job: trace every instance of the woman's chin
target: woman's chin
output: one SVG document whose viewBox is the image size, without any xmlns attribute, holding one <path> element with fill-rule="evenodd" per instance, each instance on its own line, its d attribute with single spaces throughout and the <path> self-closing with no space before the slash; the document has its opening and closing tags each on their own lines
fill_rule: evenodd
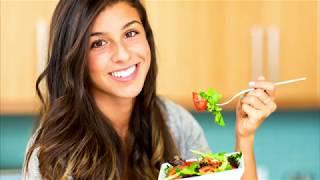
<svg viewBox="0 0 320 180">
<path fill-rule="evenodd" d="M 116 92 L 116 96 L 120 97 L 121 98 L 134 98 L 138 96 L 138 95 L 141 91 L 141 89 L 127 89 L 125 90 L 120 90 Z"/>
</svg>

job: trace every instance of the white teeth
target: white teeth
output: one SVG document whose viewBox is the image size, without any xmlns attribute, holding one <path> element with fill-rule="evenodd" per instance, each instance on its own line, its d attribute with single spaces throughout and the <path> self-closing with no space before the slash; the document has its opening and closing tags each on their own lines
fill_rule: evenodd
<svg viewBox="0 0 320 180">
<path fill-rule="evenodd" d="M 111 73 L 113 77 L 114 76 L 120 78 L 124 78 L 129 76 L 135 71 L 136 67 L 136 65 L 134 65 L 125 70 L 113 72 Z"/>
</svg>

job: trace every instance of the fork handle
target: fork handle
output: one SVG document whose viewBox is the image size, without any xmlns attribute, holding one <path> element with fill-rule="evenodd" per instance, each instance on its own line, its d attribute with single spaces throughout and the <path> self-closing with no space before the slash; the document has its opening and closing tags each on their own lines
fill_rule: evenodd
<svg viewBox="0 0 320 180">
<path fill-rule="evenodd" d="M 255 89 L 253 88 L 248 88 L 250 89 L 246 89 L 239 92 L 237 94 L 233 96 L 227 101 L 226 102 L 217 104 L 219 106 L 223 106 L 230 103 L 232 101 L 237 97 L 243 94 L 251 91 Z M 297 82 L 302 81 L 307 79 L 306 77 L 302 77 L 302 78 L 293 79 L 284 81 L 282 81 L 274 83 L 275 86 L 283 85 Z"/>
<path fill-rule="evenodd" d="M 290 80 L 282 81 L 274 83 L 274 85 L 279 86 L 277 85 L 282 85 L 286 84 L 293 83 L 305 80 L 308 78 L 305 77 L 301 77 L 303 78 L 299 78 Z"/>
</svg>

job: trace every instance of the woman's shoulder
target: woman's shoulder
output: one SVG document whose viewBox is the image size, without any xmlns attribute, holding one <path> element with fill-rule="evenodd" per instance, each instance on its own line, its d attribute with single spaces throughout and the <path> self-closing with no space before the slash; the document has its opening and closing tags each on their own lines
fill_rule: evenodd
<svg viewBox="0 0 320 180">
<path fill-rule="evenodd" d="M 26 156 L 28 151 L 29 151 L 35 140 L 35 138 L 37 134 L 37 132 L 35 132 L 30 138 L 27 144 L 25 159 L 24 161 L 22 179 L 25 180 L 40 180 L 41 178 L 39 167 L 39 161 L 38 157 L 39 153 L 39 147 L 34 149 L 31 153 L 31 155 L 28 161 L 27 162 Z"/>
<path fill-rule="evenodd" d="M 165 114 L 167 121 L 168 125 L 177 125 L 181 126 L 183 124 L 188 124 L 188 122 L 190 123 L 194 122 L 198 123 L 196 121 L 190 112 L 180 105 L 171 100 L 167 98 L 161 97 L 159 97 L 160 100 L 162 105 L 160 106 L 163 108 L 161 108 Z"/>
<path fill-rule="evenodd" d="M 165 113 L 167 124 L 172 134 L 175 141 L 181 152 L 182 157 L 188 159 L 188 158 L 193 158 L 193 154 L 189 151 L 192 149 L 202 151 L 210 151 L 208 144 L 203 131 L 200 125 L 190 112 L 184 108 L 180 105 L 164 97 L 160 97 L 161 102 L 163 111 Z"/>
</svg>

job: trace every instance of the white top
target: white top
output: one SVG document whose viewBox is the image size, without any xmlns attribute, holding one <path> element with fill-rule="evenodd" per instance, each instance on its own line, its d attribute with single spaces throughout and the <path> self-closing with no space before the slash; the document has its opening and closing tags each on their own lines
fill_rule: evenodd
<svg viewBox="0 0 320 180">
<path fill-rule="evenodd" d="M 186 110 L 182 107 L 169 100 L 161 98 L 164 103 L 164 107 L 162 107 L 163 112 L 166 112 L 167 120 L 167 124 L 172 134 L 172 136 L 180 152 L 183 159 L 190 159 L 196 157 L 189 150 L 196 150 L 204 152 L 210 151 L 208 144 L 201 127 L 191 114 L 191 113 Z M 38 153 L 38 149 L 35 149 L 30 158 L 28 170 L 28 173 L 25 178 L 25 174 L 22 175 L 24 180 L 41 180 L 41 177 L 39 169 Z M 27 148 L 28 149 L 33 141 L 33 138 L 31 138 L 28 143 Z M 23 169 L 25 170 L 25 164 Z"/>
</svg>

